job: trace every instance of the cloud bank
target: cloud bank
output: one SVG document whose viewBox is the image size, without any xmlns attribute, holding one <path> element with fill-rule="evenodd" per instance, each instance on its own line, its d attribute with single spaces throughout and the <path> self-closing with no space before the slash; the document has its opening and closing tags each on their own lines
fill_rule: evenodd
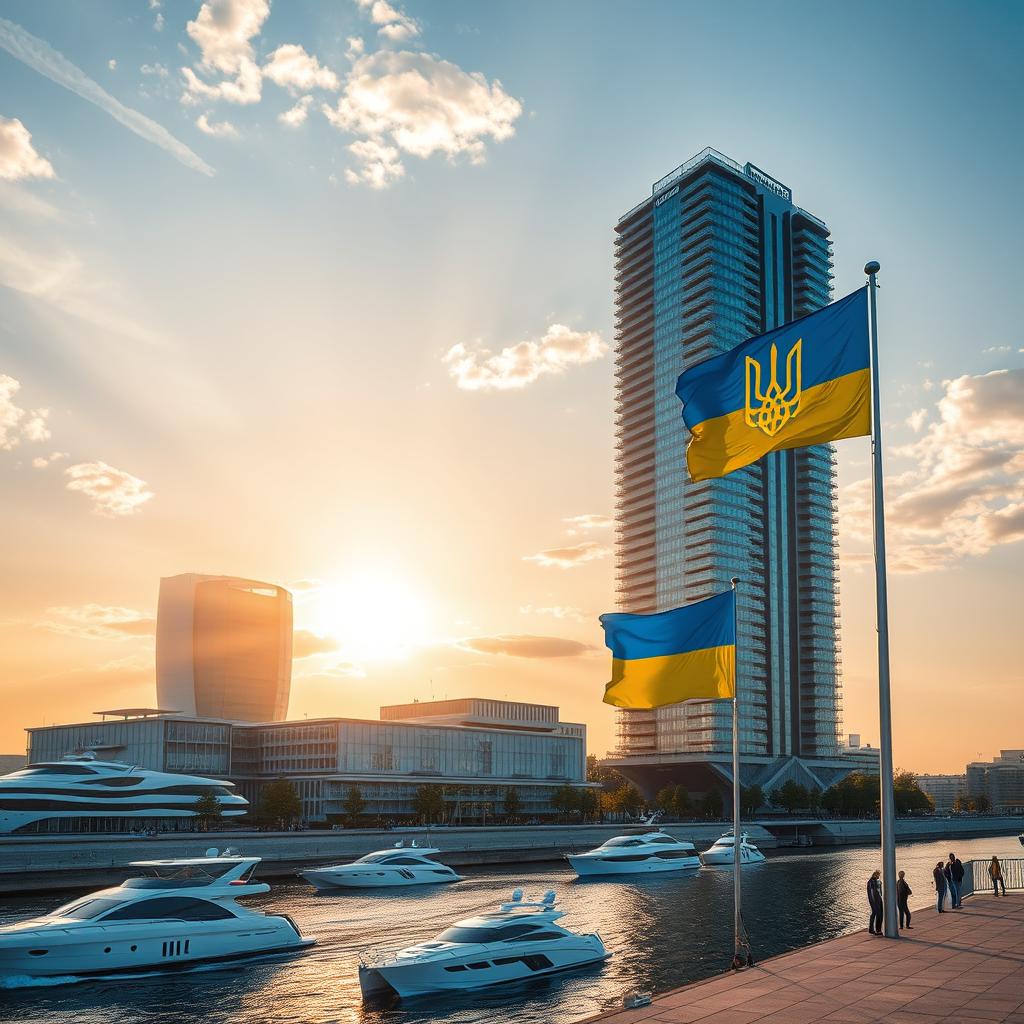
<svg viewBox="0 0 1024 1024">
<path fill-rule="evenodd" d="M 65 487 L 70 491 L 82 493 L 91 501 L 93 510 L 96 514 L 114 518 L 135 514 L 140 507 L 154 497 L 145 481 L 127 472 L 99 461 L 71 465 L 64 471 L 68 481 Z"/>
<path fill-rule="evenodd" d="M 33 178 L 54 178 L 55 173 L 51 163 L 36 151 L 31 140 L 31 135 L 20 120 L 16 118 L 7 118 L 0 115 L 0 179 L 11 181 Z"/>
<path fill-rule="evenodd" d="M 611 554 L 611 548 L 600 544 L 594 541 L 586 541 L 578 544 L 549 549 L 536 554 L 523 556 L 523 560 L 533 562 L 544 567 L 551 567 L 563 569 L 570 569 L 594 560 L 602 559 Z"/>
<path fill-rule="evenodd" d="M 456 646 L 474 652 L 524 658 L 552 658 L 573 657 L 588 653 L 595 649 L 590 645 L 566 638 L 521 634 L 504 634 L 506 635 L 470 637 L 457 642 Z"/>
</svg>

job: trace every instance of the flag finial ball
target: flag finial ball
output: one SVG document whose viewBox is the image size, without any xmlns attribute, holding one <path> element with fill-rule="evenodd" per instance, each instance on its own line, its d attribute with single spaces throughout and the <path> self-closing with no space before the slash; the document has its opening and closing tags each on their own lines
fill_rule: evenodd
<svg viewBox="0 0 1024 1024">
<path fill-rule="evenodd" d="M 872 260 L 865 265 L 864 270 L 865 274 L 870 275 L 876 274 L 880 269 L 880 262 Z"/>
</svg>

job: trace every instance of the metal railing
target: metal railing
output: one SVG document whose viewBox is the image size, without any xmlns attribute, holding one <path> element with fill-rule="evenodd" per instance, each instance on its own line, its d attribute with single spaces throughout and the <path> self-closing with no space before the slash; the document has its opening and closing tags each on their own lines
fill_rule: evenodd
<svg viewBox="0 0 1024 1024">
<path fill-rule="evenodd" d="M 965 873 L 961 888 L 961 895 L 986 894 L 993 891 L 993 881 L 989 873 L 990 860 L 972 860 L 965 863 Z M 1024 890 L 1024 857 L 1000 859 L 1000 865 L 1003 882 L 1006 890 Z"/>
</svg>

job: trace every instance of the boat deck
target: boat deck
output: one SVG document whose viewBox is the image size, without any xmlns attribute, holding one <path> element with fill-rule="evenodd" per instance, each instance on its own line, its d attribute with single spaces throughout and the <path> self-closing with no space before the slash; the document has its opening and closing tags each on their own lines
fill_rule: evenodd
<svg viewBox="0 0 1024 1024">
<path fill-rule="evenodd" d="M 933 908 L 914 910 L 913 928 L 898 941 L 870 935 L 866 930 L 829 940 L 763 962 L 736 974 L 730 973 L 669 992 L 642 1008 L 609 1012 L 587 1020 L 616 1024 L 806 1024 L 825 1021 L 846 1024 L 980 1024 L 985 1021 L 1024 1024 L 1024 894 L 1012 892 L 1007 896 L 980 895 L 966 899 L 962 910 L 939 915 Z"/>
</svg>

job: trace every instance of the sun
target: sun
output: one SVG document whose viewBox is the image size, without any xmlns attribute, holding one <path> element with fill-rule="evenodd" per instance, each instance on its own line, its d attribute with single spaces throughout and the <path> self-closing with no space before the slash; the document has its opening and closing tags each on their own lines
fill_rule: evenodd
<svg viewBox="0 0 1024 1024">
<path fill-rule="evenodd" d="M 393 661 L 407 658 L 413 651 L 429 642 L 431 635 L 431 612 L 429 604 L 420 591 L 405 578 L 388 570 L 362 570 L 323 585 L 309 597 L 308 620 L 315 632 L 331 636 L 338 641 L 340 654 L 355 662 Z"/>
</svg>

